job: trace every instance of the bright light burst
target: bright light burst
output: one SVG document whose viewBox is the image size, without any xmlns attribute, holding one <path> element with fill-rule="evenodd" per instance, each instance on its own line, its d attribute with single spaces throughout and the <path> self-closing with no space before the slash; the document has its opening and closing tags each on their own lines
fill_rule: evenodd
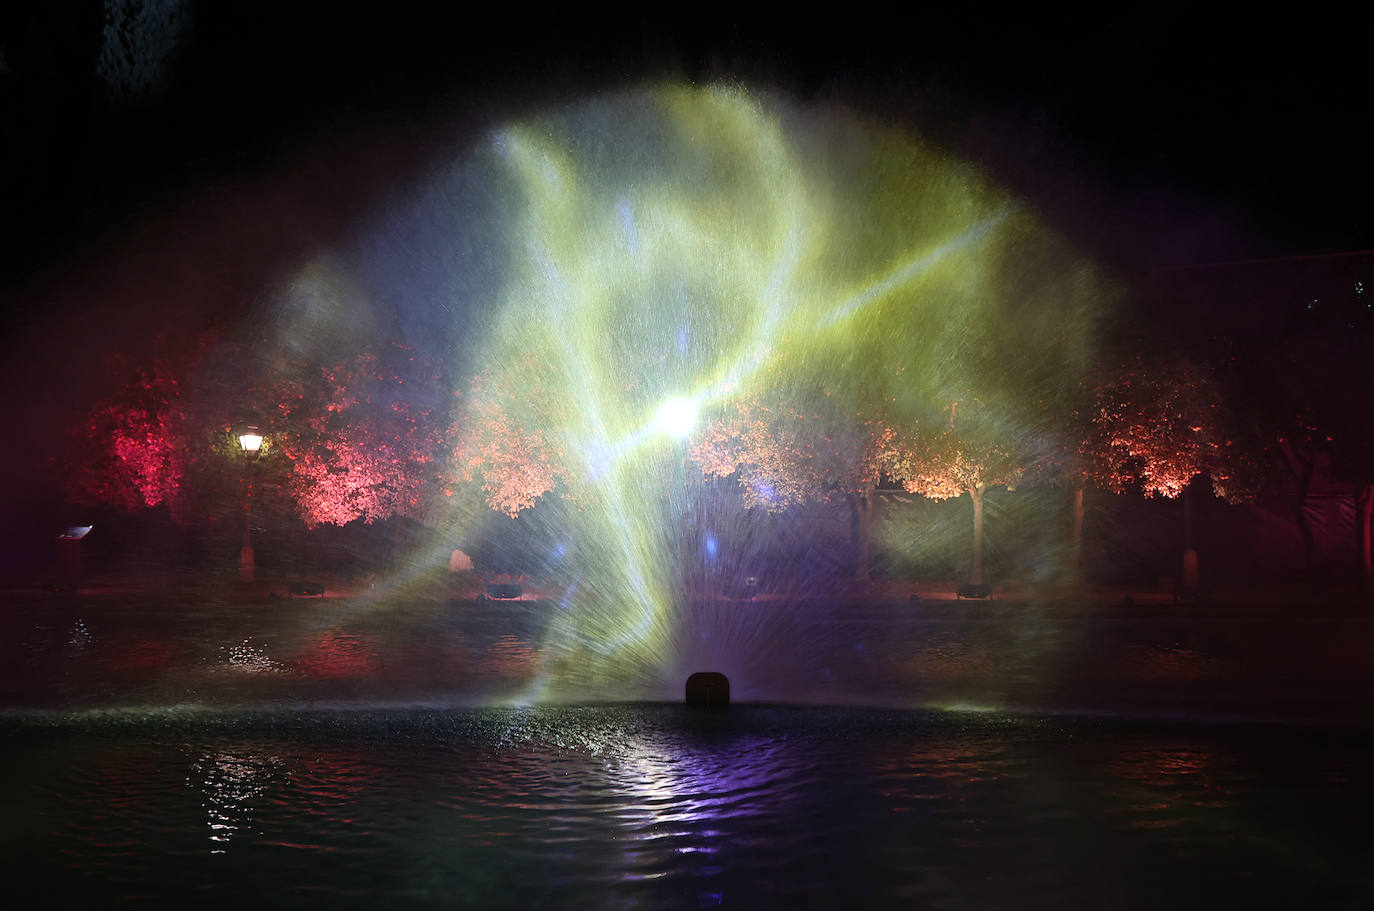
<svg viewBox="0 0 1374 911">
<path fill-rule="evenodd" d="M 656 412 L 653 423 L 655 430 L 678 440 L 686 439 L 695 430 L 698 414 L 698 407 L 692 399 L 684 397 L 675 397 L 666 401 Z"/>
</svg>

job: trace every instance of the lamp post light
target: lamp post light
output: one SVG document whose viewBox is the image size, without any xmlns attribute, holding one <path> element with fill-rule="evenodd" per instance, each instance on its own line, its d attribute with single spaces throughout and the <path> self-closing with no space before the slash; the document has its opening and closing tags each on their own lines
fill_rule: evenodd
<svg viewBox="0 0 1374 911">
<path fill-rule="evenodd" d="M 256 426 L 248 426 L 239 436 L 240 445 L 249 460 L 247 470 L 248 474 L 247 491 L 245 499 L 243 531 L 243 540 L 240 555 L 240 578 L 243 583 L 253 583 L 255 579 L 255 559 L 251 536 L 252 522 L 252 466 L 255 462 L 264 438 Z"/>
</svg>

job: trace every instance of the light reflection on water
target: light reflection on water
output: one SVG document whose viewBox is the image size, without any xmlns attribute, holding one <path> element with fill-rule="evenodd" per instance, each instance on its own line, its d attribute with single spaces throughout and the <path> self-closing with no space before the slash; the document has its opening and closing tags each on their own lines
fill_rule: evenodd
<svg viewBox="0 0 1374 911">
<path fill-rule="evenodd" d="M 224 853 L 226 843 L 236 836 L 252 835 L 254 810 L 280 770 L 282 763 L 275 755 L 254 750 L 232 751 L 221 750 L 204 754 L 191 764 L 192 775 L 186 783 L 201 790 L 213 853 Z"/>
<path fill-rule="evenodd" d="M 25 872 L 17 905 L 106 904 L 125 895 L 181 906 L 203 894 L 254 895 L 280 905 L 464 907 L 791 907 L 799 904 L 942 907 L 1115 907 L 1358 904 L 1371 889 L 1358 851 L 1373 804 L 1368 736 L 1319 727 L 1169 726 L 1140 718 L 1245 716 L 1367 724 L 1370 674 L 1355 643 L 1370 643 L 1371 623 L 1089 616 L 1004 604 L 908 611 L 892 606 L 750 603 L 711 606 L 685 616 L 682 655 L 666 657 L 671 671 L 718 668 L 730 674 L 736 700 L 810 703 L 810 708 L 738 704 L 725 716 L 692 715 L 670 704 L 597 704 L 644 694 L 588 684 L 584 707 L 521 706 L 549 658 L 547 606 L 369 602 L 245 605 L 73 600 L 14 606 L 0 618 L 0 773 L 8 784 L 0 844 Z"/>
<path fill-rule="evenodd" d="M 3 846 L 20 869 L 19 899 L 103 904 L 120 897 L 181 905 L 202 894 L 348 907 L 785 907 L 807 904 L 894 907 L 1092 907 L 1339 906 L 1364 901 L 1374 881 L 1362 863 L 1364 826 L 1374 805 L 1368 738 L 1275 728 L 1209 728 L 840 709 L 737 706 L 725 715 L 697 716 L 676 705 L 426 711 L 230 712 L 5 724 L 3 764 L 9 810 Z"/>
</svg>

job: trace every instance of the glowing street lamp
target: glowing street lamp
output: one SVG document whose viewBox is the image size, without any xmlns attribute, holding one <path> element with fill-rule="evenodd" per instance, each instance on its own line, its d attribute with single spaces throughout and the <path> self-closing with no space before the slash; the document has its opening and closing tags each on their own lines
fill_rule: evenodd
<svg viewBox="0 0 1374 911">
<path fill-rule="evenodd" d="M 251 583 L 255 582 L 255 557 L 251 538 L 252 518 L 252 465 L 265 439 L 256 426 L 247 426 L 239 436 L 239 440 L 242 450 L 251 456 L 250 463 L 247 469 L 249 473 L 245 503 L 243 542 L 240 555 L 240 577 L 242 582 Z"/>
</svg>

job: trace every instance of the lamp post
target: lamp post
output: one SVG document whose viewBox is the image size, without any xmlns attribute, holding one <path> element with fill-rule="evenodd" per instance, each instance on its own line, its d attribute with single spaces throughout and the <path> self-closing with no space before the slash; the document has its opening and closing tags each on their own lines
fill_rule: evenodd
<svg viewBox="0 0 1374 911">
<path fill-rule="evenodd" d="M 255 462 L 264 438 L 255 426 L 248 426 L 239 436 L 239 442 L 248 459 L 248 480 L 244 511 L 243 540 L 240 555 L 240 577 L 242 582 L 252 584 L 255 580 L 255 560 L 251 537 L 252 521 L 252 466 Z"/>
</svg>

